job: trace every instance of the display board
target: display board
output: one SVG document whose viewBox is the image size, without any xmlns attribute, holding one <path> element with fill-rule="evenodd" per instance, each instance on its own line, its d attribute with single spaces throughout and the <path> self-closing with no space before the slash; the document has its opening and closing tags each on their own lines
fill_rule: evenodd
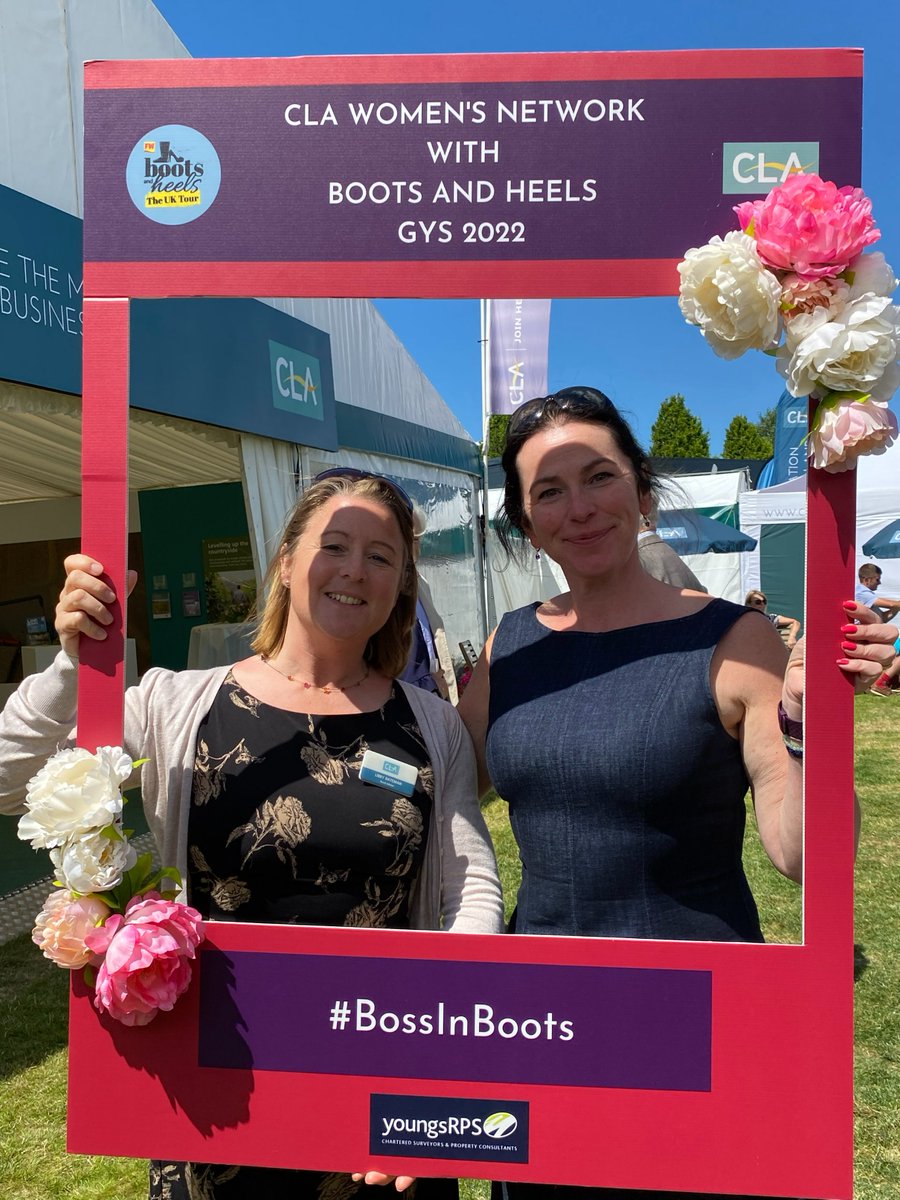
<svg viewBox="0 0 900 1200">
<path fill-rule="evenodd" d="M 100 1020 L 76 981 L 71 1006 L 69 1145 L 72 1151 L 413 1174 L 850 1199 L 852 1192 L 852 686 L 835 668 L 842 602 L 852 591 L 855 478 L 809 471 L 806 739 L 806 868 L 802 946 L 523 937 L 211 924 L 192 991 L 150 1026 L 132 1031 Z M 732 226 L 731 206 L 803 166 L 846 184 L 859 183 L 862 55 L 855 50 L 762 51 L 96 63 L 86 73 L 84 546 L 108 565 L 114 583 L 123 579 L 129 297 L 194 295 L 503 296 L 675 294 L 682 253 Z M 121 631 L 85 655 L 79 686 L 79 737 L 89 747 L 121 739 Z M 140 1121 L 96 1121 L 97 1093 L 127 1096 Z"/>
</svg>

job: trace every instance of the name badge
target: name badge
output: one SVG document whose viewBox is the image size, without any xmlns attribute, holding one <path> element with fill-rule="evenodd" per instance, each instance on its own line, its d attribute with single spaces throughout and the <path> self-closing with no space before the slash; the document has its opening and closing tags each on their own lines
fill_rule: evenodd
<svg viewBox="0 0 900 1200">
<path fill-rule="evenodd" d="M 411 765 L 373 751 L 369 749 L 363 756 L 359 777 L 363 781 L 409 797 L 413 795 L 419 771 Z"/>
</svg>

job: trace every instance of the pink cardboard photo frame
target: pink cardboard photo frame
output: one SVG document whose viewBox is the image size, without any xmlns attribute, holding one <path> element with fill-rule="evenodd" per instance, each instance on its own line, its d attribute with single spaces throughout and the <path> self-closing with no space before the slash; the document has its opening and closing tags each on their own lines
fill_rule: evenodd
<svg viewBox="0 0 900 1200">
<path fill-rule="evenodd" d="M 82 984 L 72 986 L 68 1144 L 72 1152 L 614 1186 L 849 1199 L 852 1195 L 853 689 L 835 666 L 841 602 L 853 593 L 856 478 L 809 470 L 805 863 L 803 944 L 794 946 L 462 935 L 210 923 L 195 982 L 173 1011 L 140 1030 L 99 1019 Z M 138 297 L 270 295 L 381 296 L 546 295 L 604 296 L 674 294 L 683 251 L 731 227 L 741 189 L 762 189 L 775 127 L 801 158 L 815 145 L 820 173 L 841 183 L 859 183 L 862 55 L 845 49 L 91 63 L 86 68 L 83 542 L 123 594 L 126 541 L 129 300 Z M 105 643 L 86 646 L 79 681 L 79 739 L 89 748 L 122 740 L 122 621 Z M 96 1095 L 123 1095 L 140 1119 L 97 1122 Z M 678 212 L 665 206 L 677 168 Z"/>
</svg>

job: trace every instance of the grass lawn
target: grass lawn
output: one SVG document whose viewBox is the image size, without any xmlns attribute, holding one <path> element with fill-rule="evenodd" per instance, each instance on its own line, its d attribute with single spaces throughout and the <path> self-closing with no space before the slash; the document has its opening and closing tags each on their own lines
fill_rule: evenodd
<svg viewBox="0 0 900 1200">
<path fill-rule="evenodd" d="M 900 1194 L 900 819 L 900 698 L 884 699 L 866 695 L 857 699 L 857 785 L 864 808 L 863 837 L 857 870 L 856 939 L 856 1200 L 895 1200 Z M 45 961 L 25 935 L 0 948 L 0 1200 L 146 1200 L 146 1165 L 142 1161 L 65 1156 L 66 1024 L 67 974 Z M 799 892 L 764 862 L 750 821 L 746 854 L 747 868 L 769 940 L 797 941 L 800 933 Z M 497 849 L 509 907 L 514 899 L 518 862 L 503 803 L 495 798 L 485 809 Z M 129 1114 L 127 1097 L 98 1097 L 97 1120 L 139 1119 L 139 1114 Z M 488 1193 L 487 1184 L 471 1180 L 464 1185 L 465 1200 L 482 1200 Z"/>
</svg>

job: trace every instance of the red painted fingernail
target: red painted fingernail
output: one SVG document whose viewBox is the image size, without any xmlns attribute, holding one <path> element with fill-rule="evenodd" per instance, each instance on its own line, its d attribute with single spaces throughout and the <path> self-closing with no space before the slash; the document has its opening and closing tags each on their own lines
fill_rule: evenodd
<svg viewBox="0 0 900 1200">
<path fill-rule="evenodd" d="M 843 658 L 836 660 L 837 665 L 842 666 L 849 665 L 849 659 Z"/>
<path fill-rule="evenodd" d="M 850 600 L 842 602 L 842 607 L 852 610 L 856 610 L 857 606 L 855 601 Z"/>
<path fill-rule="evenodd" d="M 854 650 L 858 648 L 855 644 L 844 641 L 841 644 L 841 648 L 845 650 Z"/>
<path fill-rule="evenodd" d="M 840 627 L 840 632 L 845 634 L 857 632 L 856 631 L 858 627 L 854 624 L 848 624 Z"/>
</svg>

